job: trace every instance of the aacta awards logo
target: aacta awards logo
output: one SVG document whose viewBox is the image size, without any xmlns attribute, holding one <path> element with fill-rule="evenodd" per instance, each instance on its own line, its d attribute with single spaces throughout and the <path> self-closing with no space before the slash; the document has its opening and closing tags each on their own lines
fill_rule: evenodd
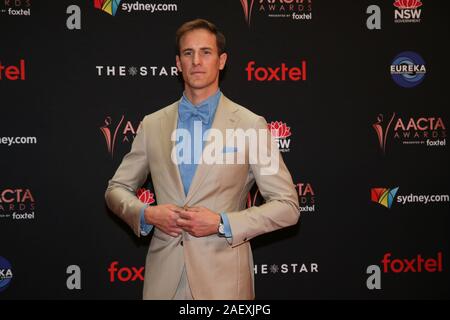
<svg viewBox="0 0 450 320">
<path fill-rule="evenodd" d="M 424 4 L 419 0 L 395 0 L 393 4 L 396 9 L 394 11 L 394 23 L 417 23 L 421 22 L 421 9 L 418 9 Z"/>
<path fill-rule="evenodd" d="M 417 274 L 422 273 L 439 273 L 443 272 L 443 253 L 439 251 L 435 257 L 424 258 L 422 254 L 419 254 L 412 258 L 393 258 L 393 254 L 390 252 L 386 252 L 381 261 L 381 265 L 371 265 L 367 267 L 366 272 L 369 275 L 366 282 L 366 285 L 369 290 L 382 289 L 381 276 L 383 274 L 390 274 L 395 275 L 409 273 Z"/>
<path fill-rule="evenodd" d="M 11 16 L 30 16 L 31 14 L 31 5 L 32 1 L 30 0 L 2 0 L 0 6 L 0 14 L 5 14 Z"/>
<path fill-rule="evenodd" d="M 0 189 L 0 218 L 3 218 L 15 220 L 30 220 L 35 219 L 35 202 L 34 197 L 30 189 L 15 189 L 9 188 L 7 189 Z"/>
<path fill-rule="evenodd" d="M 286 125 L 286 123 L 279 121 L 273 121 L 269 123 L 268 124 L 268 130 L 270 130 L 272 136 L 277 143 L 278 147 L 281 152 L 289 152 L 290 150 L 291 139 L 289 137 L 292 135 L 290 127 Z"/>
<path fill-rule="evenodd" d="M 312 0 L 240 0 L 241 4 L 247 24 L 250 26 L 253 11 L 255 10 L 261 14 L 263 14 L 270 18 L 286 19 L 299 21 L 312 20 Z"/>
<path fill-rule="evenodd" d="M 19 65 L 3 65 L 1 61 L 0 62 L 0 81 L 3 80 L 8 80 L 12 81 L 21 80 L 26 80 L 26 67 L 25 60 L 21 58 L 18 64 Z"/>
<path fill-rule="evenodd" d="M 297 183 L 295 186 L 298 192 L 299 198 L 299 205 L 300 213 L 305 212 L 315 212 L 316 210 L 316 195 L 311 183 Z"/>
<path fill-rule="evenodd" d="M 402 87 L 407 88 L 411 88 L 416 86 L 420 84 L 424 79 L 426 72 L 426 68 L 424 60 L 418 53 L 410 51 L 406 51 L 397 55 L 393 60 L 390 66 L 390 72 L 391 76 L 395 83 Z"/>
<path fill-rule="evenodd" d="M 12 268 L 11 264 L 8 260 L 1 256 L 0 257 L 0 292 L 6 289 L 9 285 L 12 280 L 13 276 Z"/>
<path fill-rule="evenodd" d="M 114 155 L 117 141 L 124 143 L 129 143 L 133 141 L 136 134 L 136 130 L 133 126 L 130 120 L 124 121 L 125 117 L 126 116 L 122 115 L 119 121 L 114 126 L 112 118 L 113 117 L 107 116 L 104 121 L 104 125 L 100 127 L 100 131 L 102 132 L 105 139 L 107 149 L 113 159 Z"/>
<path fill-rule="evenodd" d="M 391 114 L 379 114 L 372 126 L 376 133 L 378 140 L 379 147 L 383 154 L 386 154 L 386 145 L 389 140 L 397 141 L 404 145 L 420 145 L 430 147 L 446 147 L 446 127 L 442 117 L 438 116 L 414 117 L 401 117 L 396 115 L 396 113 Z"/>
</svg>

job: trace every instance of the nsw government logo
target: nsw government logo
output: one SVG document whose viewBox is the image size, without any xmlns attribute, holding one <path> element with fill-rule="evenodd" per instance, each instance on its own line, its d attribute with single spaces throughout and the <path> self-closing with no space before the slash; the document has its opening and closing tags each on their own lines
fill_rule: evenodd
<svg viewBox="0 0 450 320">
<path fill-rule="evenodd" d="M 426 72 L 426 68 L 425 63 L 422 57 L 418 54 L 414 52 L 410 51 L 406 51 L 397 55 L 394 59 L 390 66 L 390 70 L 391 76 L 395 83 L 402 87 L 407 88 L 411 88 L 416 86 L 420 84 L 424 79 Z"/>
<path fill-rule="evenodd" d="M 395 8 L 394 13 L 394 23 L 417 23 L 421 22 L 421 9 L 419 9 L 424 4 L 419 0 L 395 0 L 393 4 Z"/>
<path fill-rule="evenodd" d="M 275 140 L 277 144 L 280 151 L 283 152 L 289 152 L 290 150 L 291 139 L 289 137 L 292 135 L 290 127 L 286 125 L 286 123 L 279 121 L 273 121 L 269 123 L 268 124 L 268 129 Z"/>
</svg>

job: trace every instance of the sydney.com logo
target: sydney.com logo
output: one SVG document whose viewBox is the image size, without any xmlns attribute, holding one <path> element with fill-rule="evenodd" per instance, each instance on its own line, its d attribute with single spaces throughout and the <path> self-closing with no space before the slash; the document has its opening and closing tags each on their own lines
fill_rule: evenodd
<svg viewBox="0 0 450 320">
<path fill-rule="evenodd" d="M 130 3 L 122 3 L 121 5 L 122 0 L 94 0 L 94 7 L 107 13 L 112 16 L 116 15 L 118 10 L 128 13 L 134 12 L 138 11 L 138 12 L 142 11 L 151 13 L 162 12 L 168 12 L 178 11 L 178 4 L 156 3 L 144 3 L 137 1 Z"/>
<path fill-rule="evenodd" d="M 377 187 L 375 188 L 371 188 L 371 201 L 379 204 L 389 209 L 391 208 L 394 202 L 396 202 L 403 205 L 413 203 L 418 203 L 426 205 L 431 203 L 450 202 L 450 196 L 447 194 L 415 194 L 411 193 L 408 195 L 396 195 L 400 187 L 390 188 L 383 188 Z"/>
</svg>

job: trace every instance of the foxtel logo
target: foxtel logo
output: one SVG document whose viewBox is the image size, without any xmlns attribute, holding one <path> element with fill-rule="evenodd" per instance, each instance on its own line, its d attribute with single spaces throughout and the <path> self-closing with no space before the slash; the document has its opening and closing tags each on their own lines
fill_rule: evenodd
<svg viewBox="0 0 450 320">
<path fill-rule="evenodd" d="M 4 79 L 13 81 L 18 80 L 26 80 L 26 68 L 25 61 L 24 59 L 20 59 L 18 67 L 17 65 L 3 65 L 0 60 L 0 80 Z"/>
<path fill-rule="evenodd" d="M 294 81 L 307 81 L 307 62 L 304 60 L 302 60 L 299 67 L 287 67 L 285 63 L 281 63 L 281 66 L 277 67 L 262 67 L 264 66 L 255 67 L 256 61 L 249 61 L 245 69 L 247 72 L 247 80 L 250 81 L 256 80 L 254 81 L 285 81 L 289 80 Z"/>
<path fill-rule="evenodd" d="M 400 258 L 392 258 L 392 253 L 389 252 L 384 254 L 383 258 L 381 261 L 382 268 L 378 265 L 371 265 L 367 267 L 366 272 L 369 276 L 367 279 L 366 283 L 368 290 L 381 289 L 381 273 L 392 273 L 396 274 L 403 273 L 422 273 L 426 272 L 430 273 L 441 272 L 443 271 L 443 256 L 442 252 L 438 252 L 436 257 L 424 258 L 419 254 L 415 257 L 410 259 Z"/>
<path fill-rule="evenodd" d="M 126 282 L 130 281 L 135 282 L 133 281 L 139 280 L 144 281 L 144 277 L 143 273 L 144 271 L 144 267 L 123 267 L 119 268 L 117 267 L 119 263 L 118 261 L 113 261 L 107 270 L 108 270 L 110 277 L 110 282 L 114 282 L 117 280 L 121 282 Z"/>
</svg>

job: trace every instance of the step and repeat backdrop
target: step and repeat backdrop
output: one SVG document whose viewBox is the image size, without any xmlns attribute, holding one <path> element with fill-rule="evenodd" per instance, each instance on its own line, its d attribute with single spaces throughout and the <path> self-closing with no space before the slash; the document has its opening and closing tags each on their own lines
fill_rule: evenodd
<svg viewBox="0 0 450 320">
<path fill-rule="evenodd" d="M 98 0 L 86 1 L 0 0 L 0 118 L 0 299 L 141 299 L 145 257 L 151 237 L 139 238 L 105 206 L 104 195 L 107 183 L 130 148 L 142 117 L 180 99 L 184 87 L 175 67 L 174 31 L 184 22 L 198 17 L 213 21 L 226 35 L 229 59 L 220 84 L 223 93 L 236 102 L 265 117 L 292 174 L 300 203 L 301 218 L 298 225 L 253 239 L 257 299 L 450 299 L 449 253 L 450 213 L 449 145 L 446 126 L 450 125 L 448 74 L 449 11 L 447 1 L 415 0 L 330 1 L 318 0 Z M 158 204 L 150 179 L 138 193 L 143 202 Z M 248 206 L 264 202 L 255 187 L 248 195 Z"/>
</svg>

